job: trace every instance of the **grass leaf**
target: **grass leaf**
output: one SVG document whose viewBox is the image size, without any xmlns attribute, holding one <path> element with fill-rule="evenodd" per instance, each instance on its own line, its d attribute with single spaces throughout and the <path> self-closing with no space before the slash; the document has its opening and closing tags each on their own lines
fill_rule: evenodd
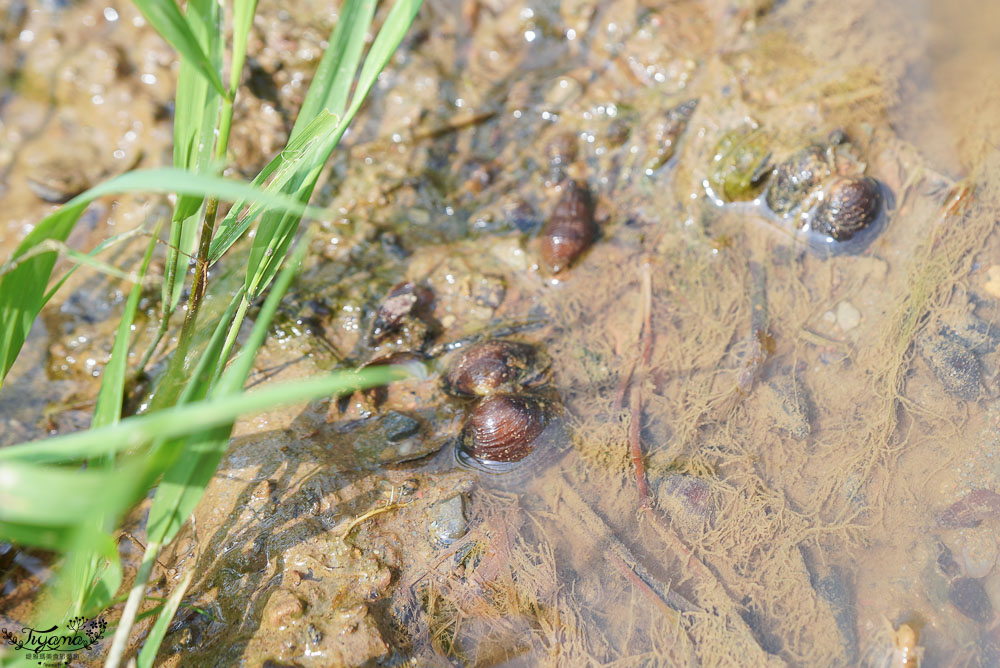
<svg viewBox="0 0 1000 668">
<path fill-rule="evenodd" d="M 339 117 L 343 117 L 349 93 L 360 63 L 365 37 L 371 26 L 375 7 L 375 0 L 347 0 L 342 5 L 339 18 L 303 103 L 291 134 L 293 140 L 325 109 Z"/>
<path fill-rule="evenodd" d="M 152 668 L 160 646 L 168 630 L 170 622 L 175 614 L 193 578 L 194 570 L 188 570 L 181 581 L 175 588 L 163 606 L 160 615 L 148 635 L 138 657 L 137 668 Z"/>
<path fill-rule="evenodd" d="M 158 224 L 148 245 L 139 270 L 139 281 L 132 288 L 122 314 L 109 361 L 104 368 L 91 426 L 92 428 L 116 423 L 120 420 L 121 410 L 123 403 L 130 335 L 140 297 L 143 290 L 142 279 L 146 274 L 155 248 L 159 230 Z"/>
<path fill-rule="evenodd" d="M 182 57 L 190 62 L 221 96 L 226 96 L 227 92 L 223 87 L 217 71 L 213 66 L 208 56 L 202 48 L 174 0 L 134 0 L 135 4 L 154 28 Z"/>
<path fill-rule="evenodd" d="M 161 168 L 128 172 L 88 190 L 42 220 L 25 238 L 14 252 L 12 260 L 16 260 L 47 240 L 64 242 L 88 204 L 99 196 L 132 191 L 171 192 L 217 196 L 221 199 L 254 201 L 266 206 L 314 216 L 322 215 L 321 211 L 306 206 L 287 195 L 266 192 L 242 182 L 170 168 Z M 14 362 L 35 318 L 51 294 L 45 291 L 58 255 L 57 251 L 53 250 L 30 257 L 0 279 L 0 385 Z"/>
</svg>

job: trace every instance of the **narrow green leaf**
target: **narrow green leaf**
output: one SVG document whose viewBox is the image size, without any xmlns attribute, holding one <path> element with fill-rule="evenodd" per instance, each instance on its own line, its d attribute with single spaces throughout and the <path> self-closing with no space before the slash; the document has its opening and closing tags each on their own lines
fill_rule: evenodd
<svg viewBox="0 0 1000 668">
<path fill-rule="evenodd" d="M 264 188 L 265 192 L 288 193 L 288 184 L 305 165 L 325 162 L 325 156 L 322 152 L 322 142 L 336 131 L 338 124 L 338 116 L 322 111 L 300 134 L 290 141 L 286 147 L 269 163 L 253 181 L 252 185 L 260 187 L 270 177 L 271 179 Z M 228 214 L 220 224 L 210 247 L 209 258 L 210 263 L 215 263 L 250 226 L 265 207 L 255 203 L 244 211 L 245 201 L 240 201 L 233 205 Z"/>
<path fill-rule="evenodd" d="M 246 54 L 249 33 L 251 29 L 256 7 L 256 0 L 234 0 L 233 7 L 233 42 L 231 52 L 231 66 L 229 87 L 231 99 L 235 97 L 239 84 Z"/>
<path fill-rule="evenodd" d="M 193 434 L 186 439 L 183 453 L 165 473 L 154 498 L 147 522 L 147 534 L 150 540 L 164 545 L 172 540 L 200 499 L 228 445 L 233 422 L 231 421 L 217 427 Z M 233 395 L 239 392 L 248 377 L 254 357 L 264 339 L 277 308 L 308 247 L 308 235 L 301 242 L 281 273 L 260 311 L 251 334 L 238 357 L 222 376 L 217 386 L 210 391 L 213 397 Z"/>
<path fill-rule="evenodd" d="M 188 570 L 181 581 L 173 591 L 163 607 L 162 611 L 146 639 L 137 660 L 137 668 L 151 668 L 154 664 L 156 656 L 169 627 L 170 622 L 175 614 L 193 578 L 194 570 Z"/>
<path fill-rule="evenodd" d="M 14 362 L 36 316 L 44 304 L 45 289 L 57 258 L 55 251 L 33 257 L 2 277 L 0 281 L 0 385 Z M 25 238 L 14 252 L 13 259 L 16 259 L 47 239 L 65 240 L 87 205 L 87 200 L 64 206 L 41 221 Z"/>
<path fill-rule="evenodd" d="M 208 56 L 200 46 L 188 23 L 173 0 L 134 0 L 136 5 L 161 37 L 180 53 L 182 57 L 190 61 L 220 95 L 225 96 L 227 92 L 223 87 L 217 71 L 213 68 Z"/>
<path fill-rule="evenodd" d="M 292 139 L 298 136 L 324 108 L 339 117 L 343 116 L 349 93 L 360 63 L 365 37 L 371 26 L 375 7 L 375 0 L 347 0 L 343 4 L 336 25 L 301 108 L 291 134 Z"/>
<path fill-rule="evenodd" d="M 134 476 L 136 472 L 56 467 L 13 461 L 0 462 L 0 522 L 30 523 L 51 527 L 75 525 L 81 516 L 100 513 L 107 508 L 125 508 L 131 499 L 135 484 L 129 476 Z"/>
<path fill-rule="evenodd" d="M 47 240 L 65 241 L 76 222 L 89 203 L 100 196 L 132 191 L 171 192 L 216 196 L 228 200 L 248 200 L 301 214 L 319 217 L 323 211 L 305 206 L 293 198 L 277 193 L 269 193 L 242 182 L 170 168 L 162 168 L 128 172 L 88 190 L 42 220 L 26 237 L 14 252 L 12 260 L 16 260 Z M 14 362 L 35 318 L 45 302 L 46 288 L 57 258 L 57 252 L 53 250 L 30 258 L 0 278 L 0 384 Z"/>
<path fill-rule="evenodd" d="M 357 371 L 343 371 L 328 375 L 301 379 L 294 382 L 275 384 L 236 395 L 220 397 L 124 419 L 116 425 L 52 437 L 46 440 L 26 443 L 0 448 L 0 462 L 49 462 L 72 461 L 119 452 L 150 442 L 157 438 L 174 438 L 224 424 L 241 415 L 262 412 L 276 407 L 386 384 L 394 380 L 426 374 L 421 364 L 407 364 L 364 368 Z"/>
<path fill-rule="evenodd" d="M 143 289 L 142 280 L 146 274 L 155 248 L 160 226 L 156 226 L 138 272 L 139 281 L 133 286 L 122 313 L 109 361 L 103 370 L 101 384 L 96 402 L 91 428 L 117 423 L 120 419 L 124 393 L 130 335 L 137 308 Z"/>
</svg>

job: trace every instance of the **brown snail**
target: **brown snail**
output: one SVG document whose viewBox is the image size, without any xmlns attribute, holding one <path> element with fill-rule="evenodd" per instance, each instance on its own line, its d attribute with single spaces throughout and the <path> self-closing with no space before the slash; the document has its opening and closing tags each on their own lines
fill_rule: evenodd
<svg viewBox="0 0 1000 668">
<path fill-rule="evenodd" d="M 494 394 L 483 399 L 472 413 L 462 431 L 460 449 L 481 464 L 518 462 L 533 452 L 536 440 L 546 427 L 547 419 L 544 402 L 532 396 L 524 395 Z"/>
<path fill-rule="evenodd" d="M 549 356 L 531 345 L 511 340 L 491 340 L 464 348 L 455 353 L 444 376 L 444 388 L 450 394 L 463 397 L 484 396 L 501 392 L 515 392 L 525 387 L 537 385 L 544 381 L 550 364 Z"/>
<path fill-rule="evenodd" d="M 590 193 L 586 186 L 576 181 L 570 181 L 565 186 L 565 190 L 550 218 L 541 230 L 541 254 L 543 263 L 550 272 L 556 273 L 570 266 L 593 242 L 597 233 L 594 217 L 594 208 Z"/>
<path fill-rule="evenodd" d="M 811 226 L 814 231 L 840 241 L 848 240 L 874 221 L 881 211 L 882 197 L 880 186 L 875 180 L 869 177 L 844 177 L 835 179 L 827 188 L 824 199 L 818 207 Z"/>
<path fill-rule="evenodd" d="M 371 330 L 371 340 L 373 344 L 377 344 L 391 334 L 402 328 L 407 318 L 412 315 L 422 319 L 428 314 L 433 300 L 433 294 L 429 288 L 412 282 L 403 282 L 393 287 L 378 308 Z"/>
<path fill-rule="evenodd" d="M 766 196 L 767 205 L 774 212 L 781 215 L 787 214 L 802 203 L 810 192 L 816 188 L 831 172 L 826 150 L 822 147 L 814 145 L 805 148 L 792 155 L 775 169 Z"/>
</svg>

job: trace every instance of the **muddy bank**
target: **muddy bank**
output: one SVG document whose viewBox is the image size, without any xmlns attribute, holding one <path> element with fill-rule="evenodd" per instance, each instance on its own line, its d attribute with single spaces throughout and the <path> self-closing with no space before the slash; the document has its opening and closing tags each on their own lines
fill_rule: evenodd
<svg viewBox="0 0 1000 668">
<path fill-rule="evenodd" d="M 988 116 L 948 114 L 948 133 L 937 131 L 913 79 L 926 63 L 927 27 L 909 6 L 704 3 L 638 5 L 626 2 L 560 4 L 429 3 L 330 167 L 321 202 L 332 210 L 251 378 L 254 385 L 405 356 L 427 361 L 429 378 L 244 420 L 193 521 L 161 558 L 156 595 L 165 595 L 189 568 L 197 575 L 159 658 L 167 665 L 453 665 L 767 665 L 901 665 L 901 652 L 920 651 L 927 662 L 995 661 L 996 554 L 997 334 L 996 158 Z M 499 475 L 462 465 L 455 454 L 467 421 L 482 399 L 455 396 L 442 381 L 456 345 L 496 338 L 530 344 L 550 359 L 544 445 Z M 231 150 L 241 173 L 251 174 L 283 141 L 329 26 L 329 9 L 289 13 L 263 4 Z M 83 427 L 108 331 L 65 306 L 45 316 L 48 356 L 29 358 L 7 389 L 54 383 L 45 399 L 79 404 L 54 410 L 56 430 Z M 8 191 L 23 220 L 41 210 L 48 191 L 29 186 L 27 162 L 13 161 Z M 554 218 L 585 223 L 583 230 L 560 232 L 582 247 L 562 268 L 550 262 Z M 872 184 L 852 218 L 829 210 L 844 182 Z M 81 278 L 74 292 L 106 305 L 110 283 Z M 15 411 L 26 436 L 43 428 L 24 404 Z M 69 349 L 81 336 L 99 352 L 82 357 Z M 122 199 L 110 219 L 146 210 Z M 562 204 L 575 187 L 587 193 L 588 203 Z M 4 109 L 29 108 L 27 93 Z M 831 215 L 846 232 L 819 224 Z M 782 186 L 779 175 L 809 173 Z"/>
</svg>

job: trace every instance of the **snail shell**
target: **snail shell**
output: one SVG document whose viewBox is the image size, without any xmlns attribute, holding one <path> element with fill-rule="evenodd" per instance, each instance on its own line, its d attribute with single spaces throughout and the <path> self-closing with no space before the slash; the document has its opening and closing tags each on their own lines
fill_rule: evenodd
<svg viewBox="0 0 1000 668">
<path fill-rule="evenodd" d="M 871 177 L 847 177 L 835 179 L 828 187 L 824 200 L 817 209 L 812 225 L 814 231 L 840 241 L 848 240 L 875 220 L 880 212 L 882 203 L 882 196 L 879 184 Z"/>
<path fill-rule="evenodd" d="M 378 308 L 372 327 L 371 336 L 372 343 L 377 343 L 383 339 L 389 334 L 398 330 L 403 324 L 406 317 L 412 314 L 420 315 L 428 310 L 433 301 L 433 294 L 428 287 L 409 282 L 404 282 L 393 287 Z"/>
<path fill-rule="evenodd" d="M 784 215 L 802 203 L 808 194 L 819 185 L 831 173 L 825 150 L 821 147 L 813 145 L 799 151 L 776 168 L 766 196 L 768 207 L 777 214 Z"/>
<path fill-rule="evenodd" d="M 527 386 L 540 384 L 544 380 L 551 361 L 546 354 L 529 344 L 506 340 L 491 340 L 462 349 L 457 352 L 444 377 L 444 388 L 450 394 L 461 397 L 484 396 L 500 392 L 515 392 Z"/>
<path fill-rule="evenodd" d="M 469 418 L 463 429 L 461 447 L 464 452 L 479 461 L 494 462 L 515 462 L 524 459 L 534 450 L 535 441 L 545 428 L 547 420 L 543 403 L 532 397 L 520 395 L 494 394 L 482 400 Z"/>
<path fill-rule="evenodd" d="M 684 102 L 672 108 L 662 117 L 656 120 L 649 129 L 653 144 L 652 155 L 645 165 L 645 169 L 649 172 L 656 170 L 672 158 L 675 152 L 677 144 L 697 106 L 699 100 L 693 99 Z"/>
<path fill-rule="evenodd" d="M 585 185 L 572 180 L 566 185 L 564 194 L 557 204 L 552 215 L 541 230 L 541 255 L 544 264 L 549 271 L 556 273 L 568 267 L 593 243 L 597 232 L 594 217 L 593 203 L 589 191 Z"/>
</svg>

